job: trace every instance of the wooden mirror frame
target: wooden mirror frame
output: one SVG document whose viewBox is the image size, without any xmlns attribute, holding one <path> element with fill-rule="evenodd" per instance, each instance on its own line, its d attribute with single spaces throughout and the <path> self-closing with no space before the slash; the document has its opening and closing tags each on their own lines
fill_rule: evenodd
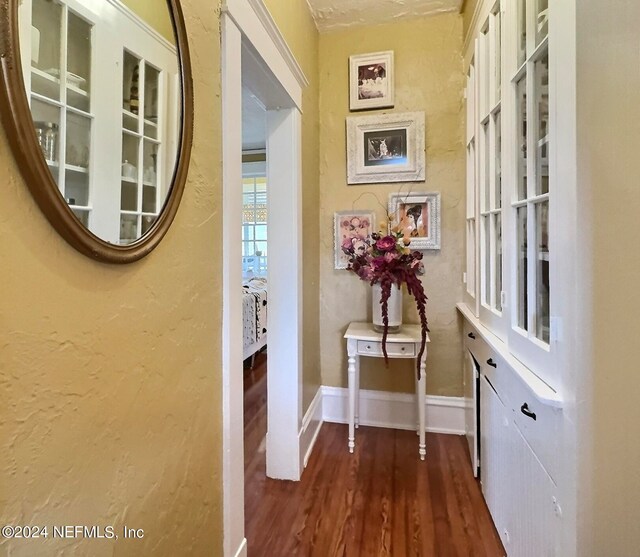
<svg viewBox="0 0 640 557">
<path fill-rule="evenodd" d="M 179 145 L 173 177 L 166 199 L 156 221 L 148 232 L 131 244 L 121 246 L 104 241 L 94 234 L 77 219 L 63 197 L 46 163 L 37 139 L 24 82 L 21 62 L 18 26 L 18 12 L 19 0 L 2 0 L 0 6 L 0 115 L 12 150 L 22 175 L 40 209 L 62 237 L 78 251 L 95 260 L 113 263 L 131 263 L 148 255 L 158 244 L 166 233 L 174 218 L 181 200 L 188 170 L 193 136 L 193 84 L 185 23 L 179 0 L 167 0 L 167 6 L 170 11 L 176 40 L 182 90 L 182 113 Z"/>
</svg>

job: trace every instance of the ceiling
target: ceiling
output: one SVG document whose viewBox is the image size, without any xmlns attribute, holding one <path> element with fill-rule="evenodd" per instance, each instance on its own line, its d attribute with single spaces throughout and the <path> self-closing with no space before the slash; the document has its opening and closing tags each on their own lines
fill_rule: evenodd
<svg viewBox="0 0 640 557">
<path fill-rule="evenodd" d="M 252 150 L 260 150 L 266 148 L 266 112 L 264 107 L 260 101 L 244 86 L 242 92 L 242 145 L 243 151 Z"/>
<path fill-rule="evenodd" d="M 309 4 L 319 31 L 335 30 L 357 25 L 368 25 L 388 22 L 392 20 L 433 15 L 448 12 L 459 12 L 464 0 L 307 0 Z"/>
</svg>

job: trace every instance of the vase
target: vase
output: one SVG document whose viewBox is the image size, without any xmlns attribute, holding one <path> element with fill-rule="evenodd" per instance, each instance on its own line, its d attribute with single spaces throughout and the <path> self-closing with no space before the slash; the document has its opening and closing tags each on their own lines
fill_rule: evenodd
<svg viewBox="0 0 640 557">
<path fill-rule="evenodd" d="M 388 333 L 395 333 L 399 332 L 402 324 L 402 289 L 395 285 L 392 285 L 390 295 L 388 301 Z M 374 284 L 372 287 L 372 316 L 374 331 L 383 332 L 384 328 L 381 299 L 382 290 L 380 284 Z"/>
</svg>

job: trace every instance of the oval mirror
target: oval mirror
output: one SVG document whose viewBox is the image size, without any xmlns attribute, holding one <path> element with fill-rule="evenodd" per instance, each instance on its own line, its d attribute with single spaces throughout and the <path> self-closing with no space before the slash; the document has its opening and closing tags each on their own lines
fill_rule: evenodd
<svg viewBox="0 0 640 557">
<path fill-rule="evenodd" d="M 184 22 L 178 0 L 9 0 L 2 3 L 0 21 L 2 73 L 2 116 L 9 140 L 22 173 L 36 201 L 51 223 L 72 246 L 90 257 L 105 261 L 127 263 L 148 255 L 164 235 L 176 213 L 185 182 L 192 139 L 192 83 Z"/>
</svg>

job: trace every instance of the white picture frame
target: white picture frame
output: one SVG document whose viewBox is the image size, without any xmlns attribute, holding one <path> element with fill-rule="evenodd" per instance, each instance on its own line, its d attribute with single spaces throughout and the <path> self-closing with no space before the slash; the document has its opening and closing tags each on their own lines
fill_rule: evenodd
<svg viewBox="0 0 640 557">
<path fill-rule="evenodd" d="M 433 193 L 390 194 L 388 205 L 389 216 L 392 228 L 396 228 L 411 239 L 410 248 L 417 250 L 441 250 L 441 197 L 439 192 Z"/>
<path fill-rule="evenodd" d="M 347 269 L 348 261 L 346 254 L 342 250 L 343 243 L 348 237 L 357 240 L 362 240 L 372 233 L 376 232 L 375 223 L 375 212 L 368 210 L 352 210 L 348 211 L 339 211 L 334 213 L 334 269 Z"/>
<path fill-rule="evenodd" d="M 425 112 L 407 112 L 409 113 L 380 114 L 365 116 L 347 116 L 347 183 L 351 185 L 356 184 L 425 181 Z"/>
<path fill-rule="evenodd" d="M 350 76 L 349 74 L 350 107 L 351 111 L 394 107 L 394 51 L 389 51 L 377 52 L 350 56 L 349 60 Z"/>
</svg>

